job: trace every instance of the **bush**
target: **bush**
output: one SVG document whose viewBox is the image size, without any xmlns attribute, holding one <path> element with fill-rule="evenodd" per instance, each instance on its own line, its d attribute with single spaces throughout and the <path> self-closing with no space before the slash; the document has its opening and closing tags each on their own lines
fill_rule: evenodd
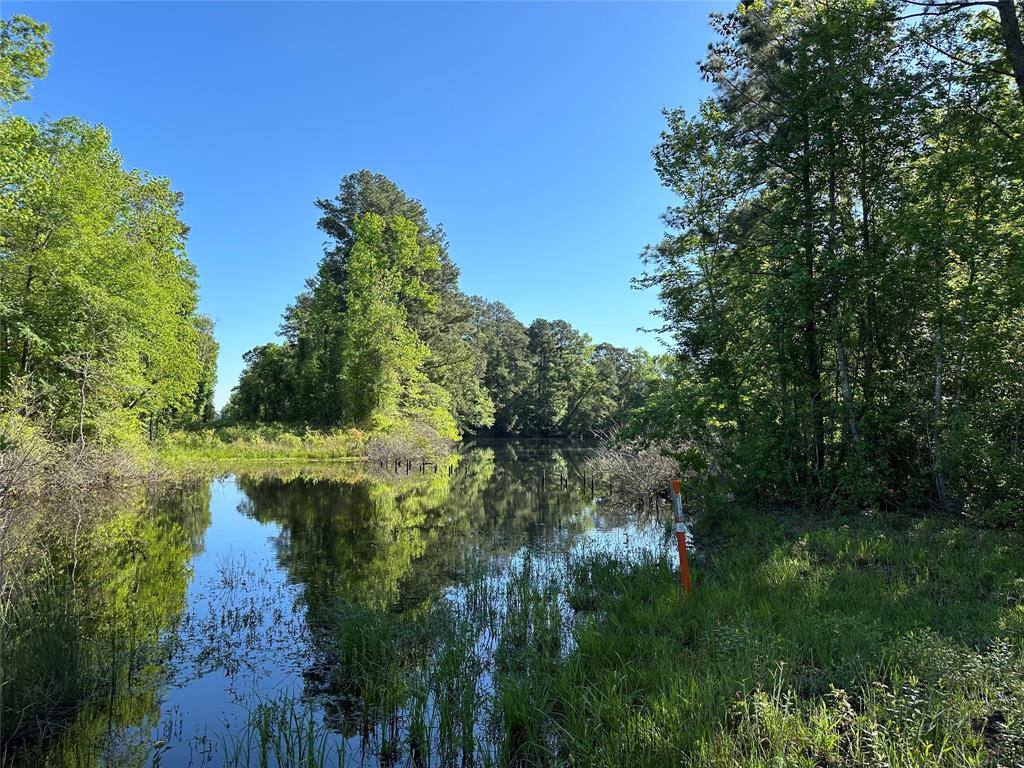
<svg viewBox="0 0 1024 768">
<path fill-rule="evenodd" d="M 386 433 L 373 435 L 369 440 L 367 446 L 367 457 L 373 463 L 382 463 L 386 466 L 394 462 L 437 458 L 444 455 L 451 449 L 452 441 L 446 439 L 430 426 L 421 421 L 398 425 Z"/>
</svg>

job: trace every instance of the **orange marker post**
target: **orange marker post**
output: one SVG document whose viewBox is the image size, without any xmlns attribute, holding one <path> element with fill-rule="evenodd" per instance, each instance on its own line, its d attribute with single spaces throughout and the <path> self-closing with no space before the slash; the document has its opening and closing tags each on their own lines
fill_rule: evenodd
<svg viewBox="0 0 1024 768">
<path fill-rule="evenodd" d="M 686 539 L 686 530 L 683 521 L 683 515 L 680 480 L 672 479 L 671 485 L 675 524 L 674 528 L 678 547 L 681 585 L 684 591 L 688 593 L 692 592 L 692 586 L 688 562 L 688 555 Z"/>
</svg>

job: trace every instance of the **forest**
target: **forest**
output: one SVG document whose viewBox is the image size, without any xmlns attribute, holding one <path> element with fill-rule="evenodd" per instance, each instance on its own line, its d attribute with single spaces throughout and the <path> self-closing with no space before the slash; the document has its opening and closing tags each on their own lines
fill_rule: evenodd
<svg viewBox="0 0 1024 768">
<path fill-rule="evenodd" d="M 45 76 L 50 49 L 46 27 L 25 16 L 14 16 L 0 27 L 0 299 L 0 395 L 3 411 L 58 443 L 137 444 L 163 423 L 183 424 L 212 419 L 217 349 L 211 320 L 197 312 L 197 275 L 184 250 L 188 229 L 180 217 L 182 197 L 167 181 L 138 170 L 126 170 L 107 130 L 73 117 L 33 122 L 11 113 L 11 105 L 28 98 L 31 81 Z M 11 437 L 19 430 L 6 420 L 4 432 Z"/>
<path fill-rule="evenodd" d="M 667 128 L 654 152 L 657 172 L 679 201 L 666 212 L 667 237 L 644 253 L 645 270 L 638 283 L 660 291 L 664 329 L 677 340 L 669 378 L 643 409 L 648 432 L 677 442 L 699 476 L 746 492 L 762 503 L 795 502 L 817 508 L 827 505 L 936 507 L 999 525 L 1019 520 L 1024 498 L 1024 194 L 1024 64 L 1016 7 L 1000 1 L 997 15 L 976 4 L 847 2 L 821 5 L 743 3 L 734 13 L 711 15 L 717 38 L 700 68 L 715 90 L 695 114 L 666 110 Z"/>
<path fill-rule="evenodd" d="M 429 224 L 424 207 L 384 176 L 364 170 L 343 177 L 336 199 L 316 201 L 322 215 L 317 226 L 331 239 L 315 275 L 284 314 L 281 333 L 286 341 L 259 346 L 245 354 L 246 368 L 225 410 L 225 417 L 241 421 L 299 423 L 327 426 L 367 425 L 372 430 L 386 430 L 415 419 L 448 438 L 484 432 L 504 436 L 579 436 L 606 433 L 625 422 L 660 375 L 660 360 L 646 352 L 597 343 L 562 320 L 537 319 L 527 327 L 503 304 L 465 295 L 458 287 L 459 268 L 449 259 L 443 228 Z"/>
</svg>

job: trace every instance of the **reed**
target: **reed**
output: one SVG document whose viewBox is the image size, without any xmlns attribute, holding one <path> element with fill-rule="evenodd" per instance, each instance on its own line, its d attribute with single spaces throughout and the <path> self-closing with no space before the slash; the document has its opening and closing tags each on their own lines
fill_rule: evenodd
<svg viewBox="0 0 1024 768">
<path fill-rule="evenodd" d="M 981 531 L 950 520 L 859 516 L 820 520 L 739 513 L 702 535 L 715 543 L 695 560 L 695 593 L 682 595 L 668 555 L 576 552 L 548 569 L 527 558 L 501 571 L 485 569 L 442 605 L 405 615 L 346 606 L 336 614 L 339 663 L 334 694 L 350 703 L 348 727 L 357 724 L 378 760 L 386 764 L 662 766 L 986 766 L 1017 765 L 1024 757 L 1024 551 L 1021 535 Z"/>
<path fill-rule="evenodd" d="M 693 594 L 681 593 L 672 557 L 660 552 L 575 550 L 544 560 L 522 555 L 473 565 L 469 581 L 440 600 L 400 610 L 337 600 L 315 628 L 332 670 L 323 683 L 251 707 L 244 727 L 224 737 L 219 760 L 226 766 L 430 765 L 757 766 L 1012 766 L 1024 762 L 1024 534 L 980 530 L 949 518 L 927 519 L 881 514 L 814 518 L 733 510 L 728 516 L 706 517 L 698 527 Z M 60 703 L 111 698 L 143 667 L 134 648 L 156 648 L 152 638 L 135 646 L 112 635 L 114 645 L 77 644 L 87 626 L 81 594 L 63 592 L 60 567 L 10 619 L 4 641 L 4 723 L 33 700 L 50 702 L 32 722 L 59 724 L 75 713 Z M 155 590 L 138 620 L 125 616 L 125 627 L 159 625 L 145 618 L 169 601 Z M 152 550 L 139 568 L 156 569 L 155 553 L 170 550 L 154 529 Z M 77 742 L 34 763 L 55 766 L 86 742 Z M 238 580 L 239 564 L 225 563 L 218 577 L 227 589 Z M 140 585 L 161 583 L 172 559 L 148 576 L 139 570 Z M 159 747 L 145 747 L 130 757 L 159 757 Z M 140 714 L 125 712 L 114 719 L 137 721 Z"/>
</svg>

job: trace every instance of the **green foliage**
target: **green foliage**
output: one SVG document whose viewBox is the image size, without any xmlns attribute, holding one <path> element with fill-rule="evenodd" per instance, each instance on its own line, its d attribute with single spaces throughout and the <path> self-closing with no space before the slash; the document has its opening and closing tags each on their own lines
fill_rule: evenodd
<svg viewBox="0 0 1024 768">
<path fill-rule="evenodd" d="M 654 154 L 660 178 L 680 199 L 664 216 L 671 233 L 644 254 L 647 271 L 639 283 L 659 289 L 665 326 L 678 342 L 672 377 L 645 410 L 646 429 L 692 447 L 731 490 L 767 500 L 846 503 L 858 506 L 930 502 L 979 517 L 998 513 L 1004 521 L 1021 518 L 1024 456 L 1018 424 L 1022 417 L 1024 291 L 1019 256 L 1024 250 L 1024 158 L 1019 151 L 1024 115 L 1008 77 L 968 63 L 1000 56 L 995 17 L 987 13 L 915 23 L 900 19 L 902 3 L 849 1 L 825 6 L 800 6 L 787 2 L 744 4 L 737 12 L 711 17 L 718 39 L 701 69 L 716 91 L 694 115 L 668 110 L 668 128 Z"/>
<path fill-rule="evenodd" d="M 603 345 L 597 347 L 563 321 L 536 321 L 528 331 L 504 305 L 466 296 L 458 289 L 458 271 L 448 256 L 442 229 L 430 225 L 424 208 L 385 177 L 362 170 L 343 178 L 337 199 L 317 202 L 324 214 L 318 226 L 334 239 L 307 288 L 286 311 L 282 331 L 286 341 L 259 346 L 245 354 L 246 366 L 224 415 L 243 421 L 279 421 L 327 426 L 356 425 L 374 432 L 395 432 L 405 422 L 424 423 L 445 439 L 488 429 L 503 435 L 590 435 L 624 421 L 629 410 L 642 400 L 656 375 L 650 356 Z"/>
<path fill-rule="evenodd" d="M 354 239 L 348 261 L 342 342 L 345 353 L 339 383 L 345 395 L 342 407 L 343 423 L 369 424 L 373 429 L 387 429 L 405 418 L 414 418 L 433 426 L 442 436 L 457 437 L 456 426 L 449 414 L 446 391 L 428 380 L 423 368 L 431 352 L 408 323 L 410 312 L 436 308 L 437 298 L 423 278 L 439 267 L 436 248 L 419 248 L 416 229 L 412 222 L 399 217 L 386 221 L 375 214 L 366 214 L 355 222 Z"/>
<path fill-rule="evenodd" d="M 498 434 L 541 436 L 592 435 L 610 431 L 629 420 L 633 410 L 646 400 L 660 376 L 654 357 L 640 349 L 632 351 L 606 344 L 594 345 L 589 337 L 580 333 L 565 321 L 536 320 L 526 329 L 503 304 L 473 297 L 476 320 L 475 342 L 484 353 L 483 383 L 496 404 L 495 430 Z"/>
<path fill-rule="evenodd" d="M 607 344 L 594 345 L 589 336 L 579 333 L 566 322 L 537 319 L 527 330 L 527 348 L 530 376 L 515 403 L 518 428 L 523 434 L 556 435 L 584 435 L 610 431 L 627 420 L 632 410 L 644 400 L 656 381 L 657 375 L 651 356 L 642 350 L 630 351 Z"/>
<path fill-rule="evenodd" d="M 961 526 L 886 517 L 874 520 L 842 518 L 816 524 L 793 518 L 774 523 L 760 514 L 732 514 L 727 529 L 710 530 L 714 548 L 695 565 L 695 592 L 684 598 L 668 563 L 651 562 L 634 569 L 596 561 L 579 570 L 570 600 L 600 607 L 600 616 L 577 632 L 578 646 L 557 681 L 565 714 L 557 723 L 567 734 L 567 749 L 580 764 L 595 765 L 877 765 L 953 766 L 1009 765 L 1020 759 L 1024 696 L 1020 678 L 1022 630 L 1019 604 L 1024 564 L 1002 535 Z"/>
<path fill-rule="evenodd" d="M 523 431 L 519 407 L 533 369 L 528 349 L 529 341 L 525 327 L 515 316 L 509 308 L 499 302 L 490 302 L 478 297 L 471 297 L 470 301 L 473 314 L 475 345 L 485 357 L 481 383 L 492 398 L 495 411 L 493 429 L 500 434 L 517 434 Z"/>
<path fill-rule="evenodd" d="M 389 431 L 408 419 L 425 423 L 444 437 L 456 437 L 458 428 L 490 423 L 494 409 L 474 374 L 477 361 L 451 312 L 464 300 L 457 287 L 457 272 L 444 249 L 443 232 L 429 225 L 424 208 L 384 177 L 364 171 L 344 177 L 337 200 L 317 202 L 324 214 L 318 226 L 336 241 L 321 261 L 316 275 L 284 315 L 285 344 L 268 344 L 247 352 L 245 369 L 225 414 L 240 420 L 301 422 L 326 426 L 357 425 L 375 431 Z"/>
<path fill-rule="evenodd" d="M 0 642 L 3 648 L 2 683 L 4 694 L 0 699 L 0 755 L 16 764 L 50 766 L 93 764 L 109 738 L 110 729 L 140 724 L 158 707 L 157 692 L 164 678 L 164 632 L 183 611 L 194 535 L 187 520 L 153 516 L 143 491 L 127 495 L 108 508 L 83 509 L 66 500 L 60 508 L 25 511 L 5 534 L 13 538 L 4 551 L 5 589 L 0 607 Z M 208 515 L 209 495 L 205 488 L 199 491 L 198 505 Z M 63 738 L 73 724 L 74 740 Z"/>
<path fill-rule="evenodd" d="M 0 123 L 0 391 L 21 394 L 22 401 L 13 405 L 32 417 L 59 439 L 113 443 L 132 441 L 158 423 L 208 417 L 216 353 L 210 320 L 196 314 L 197 294 L 195 271 L 183 252 L 187 227 L 180 221 L 181 195 L 171 189 L 168 181 L 125 169 L 105 129 L 71 118 L 35 123 L 5 114 Z M 25 77 L 43 75 L 49 45 L 42 36 L 46 27 L 17 16 L 0 31 L 0 88 L 23 99 Z"/>
<path fill-rule="evenodd" d="M 529 343 L 528 347 L 533 363 L 533 372 L 526 391 L 524 417 L 528 429 L 545 434 L 555 434 L 568 425 L 578 408 L 582 398 L 594 385 L 595 373 L 589 359 L 591 341 L 589 337 L 579 333 L 564 321 L 550 321 L 538 319 L 528 327 Z"/>
<path fill-rule="evenodd" d="M 43 78 L 47 71 L 47 60 L 53 47 L 46 37 L 49 31 L 48 25 L 37 22 L 26 15 L 15 15 L 8 19 L 0 19 L 0 104 L 7 105 L 30 98 L 28 94 L 31 80 Z"/>
<path fill-rule="evenodd" d="M 214 325 L 212 319 L 204 315 L 196 315 L 194 320 L 197 333 L 197 354 L 201 364 L 201 368 L 189 416 L 194 423 L 204 423 L 212 421 L 217 415 L 214 403 L 219 347 L 214 334 Z"/>
</svg>

